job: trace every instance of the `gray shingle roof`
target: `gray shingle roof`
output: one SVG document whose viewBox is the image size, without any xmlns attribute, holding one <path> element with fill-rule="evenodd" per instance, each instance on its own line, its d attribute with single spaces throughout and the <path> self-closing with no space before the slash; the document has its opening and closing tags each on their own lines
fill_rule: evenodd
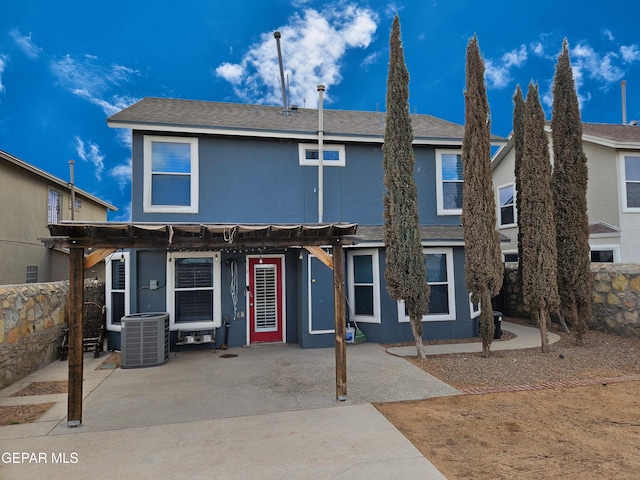
<svg viewBox="0 0 640 480">
<path fill-rule="evenodd" d="M 583 123 L 583 134 L 600 137 L 617 142 L 640 142 L 640 127 L 631 125 L 615 124 Z"/>
<path fill-rule="evenodd" d="M 301 109 L 284 116 L 282 107 L 160 98 L 146 98 L 109 117 L 108 122 L 111 127 L 122 127 L 153 130 L 157 126 L 187 129 L 199 129 L 235 132 L 241 131 L 245 134 L 270 132 L 294 137 L 302 135 L 316 135 L 318 130 L 318 109 Z M 374 137 L 380 142 L 384 135 L 384 112 L 372 112 L 324 109 L 324 135 L 363 137 Z M 465 127 L 428 115 L 412 114 L 411 119 L 416 140 L 451 141 L 462 142 Z"/>
</svg>

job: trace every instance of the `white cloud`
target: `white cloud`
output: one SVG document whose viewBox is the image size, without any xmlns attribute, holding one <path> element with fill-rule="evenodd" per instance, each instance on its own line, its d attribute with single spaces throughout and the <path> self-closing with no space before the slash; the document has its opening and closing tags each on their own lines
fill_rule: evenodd
<svg viewBox="0 0 640 480">
<path fill-rule="evenodd" d="M 118 184 L 122 191 L 131 181 L 132 175 L 132 162 L 130 157 L 126 162 L 121 164 L 114 167 L 109 170 L 108 175 L 114 179 Z"/>
<path fill-rule="evenodd" d="M 604 54 L 597 53 L 592 47 L 585 43 L 578 43 L 578 45 L 571 50 L 572 65 L 574 69 L 574 74 L 578 73 L 580 76 L 584 72 L 589 77 L 595 80 L 606 84 L 620 80 L 624 75 L 624 71 L 613 63 L 619 56 L 613 52 L 608 52 Z"/>
<path fill-rule="evenodd" d="M 503 88 L 507 86 L 511 80 L 511 74 L 510 72 L 513 67 L 520 67 L 527 61 L 527 46 L 521 45 L 519 49 L 515 49 L 505 53 L 499 60 L 485 60 L 485 77 L 490 87 L 497 88 Z"/>
<path fill-rule="evenodd" d="M 102 172 L 104 169 L 104 163 L 105 155 L 101 153 L 98 145 L 90 141 L 86 143 L 78 137 L 75 137 L 76 143 L 76 151 L 78 155 L 83 161 L 91 163 L 94 167 L 95 176 L 98 180 L 102 180 Z"/>
<path fill-rule="evenodd" d="M 0 92 L 4 92 L 5 90 L 4 84 L 2 82 L 2 75 L 6 67 L 7 62 L 8 60 L 8 56 L 3 54 L 0 54 Z"/>
<path fill-rule="evenodd" d="M 63 59 L 51 62 L 51 69 L 60 84 L 74 94 L 100 107 L 107 116 L 111 115 L 136 102 L 138 99 L 129 96 L 111 93 L 115 90 L 121 91 L 123 84 L 131 80 L 139 72 L 124 66 L 115 64 L 109 65 L 100 65 L 96 63 L 97 57 L 90 55 L 85 55 L 83 59 L 78 60 L 66 55 Z"/>
<path fill-rule="evenodd" d="M 634 44 L 629 46 L 620 46 L 620 50 L 623 60 L 627 63 L 631 63 L 635 61 L 640 61 L 640 50 L 638 46 Z"/>
<path fill-rule="evenodd" d="M 340 83 L 342 78 L 340 73 L 341 61 L 347 50 L 353 48 L 367 48 L 372 41 L 376 30 L 378 17 L 372 10 L 341 2 L 326 8 L 320 12 L 310 8 L 305 10 L 302 15 L 293 16 L 287 25 L 280 28 L 281 36 L 281 45 L 285 75 L 288 79 L 290 103 L 300 104 L 304 101 L 307 106 L 314 107 L 317 103 L 317 85 L 323 84 L 328 88 L 324 98 L 330 103 L 329 91 L 331 86 Z M 276 43 L 272 32 L 261 34 L 260 42 L 251 46 L 238 64 L 224 63 L 216 68 L 215 74 L 233 85 L 236 95 L 242 100 L 256 103 L 281 104 L 281 88 Z"/>
<path fill-rule="evenodd" d="M 31 58 L 37 58 L 42 50 L 42 48 L 37 46 L 32 40 L 31 36 L 31 32 L 27 35 L 22 35 L 20 31 L 16 27 L 9 31 L 9 34 L 24 54 Z"/>
<path fill-rule="evenodd" d="M 608 40 L 612 41 L 615 39 L 613 34 L 610 30 L 606 29 L 604 31 L 603 29 L 603 34 Z"/>
</svg>

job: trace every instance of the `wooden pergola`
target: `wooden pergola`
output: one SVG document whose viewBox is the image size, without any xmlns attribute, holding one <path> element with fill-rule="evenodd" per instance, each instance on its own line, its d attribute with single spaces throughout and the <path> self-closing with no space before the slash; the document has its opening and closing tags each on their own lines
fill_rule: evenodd
<svg viewBox="0 0 640 480">
<path fill-rule="evenodd" d="M 47 247 L 69 248 L 69 333 L 68 408 L 67 425 L 72 428 L 82 424 L 83 340 L 83 301 L 84 271 L 99 262 L 118 249 L 162 249 L 166 251 L 198 251 L 209 250 L 244 251 L 298 247 L 304 248 L 317 257 L 333 271 L 336 378 L 336 400 L 345 400 L 347 395 L 344 282 L 344 257 L 343 246 L 359 243 L 356 236 L 357 224 L 208 224 L 160 223 L 99 223 L 66 222 L 49 225 L 50 237 L 41 240 Z M 332 247 L 333 256 L 329 256 L 321 247 Z"/>
</svg>

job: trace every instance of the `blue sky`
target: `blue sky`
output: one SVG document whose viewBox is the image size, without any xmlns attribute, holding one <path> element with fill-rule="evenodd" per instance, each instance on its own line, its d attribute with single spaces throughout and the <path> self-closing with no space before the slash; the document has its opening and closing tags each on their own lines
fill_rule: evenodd
<svg viewBox="0 0 640 480">
<path fill-rule="evenodd" d="M 462 0 L 363 1 L 249 0 L 220 1 L 212 0 L 111 0 L 104 2 L 80 0 L 0 0 L 0 148 L 60 178 L 69 179 L 69 159 L 75 159 L 75 185 L 119 207 L 109 220 L 127 221 L 130 214 L 130 132 L 107 128 L 106 117 L 147 96 L 248 103 L 280 104 L 275 30 L 282 31 L 282 48 L 292 103 L 311 108 L 317 105 L 317 84 L 326 84 L 325 109 L 384 110 L 390 28 L 394 13 L 399 13 L 406 62 L 409 70 L 411 111 L 435 116 L 461 124 L 464 120 L 465 49 L 470 38 L 477 34 L 486 69 L 486 79 L 494 135 L 506 136 L 511 132 L 513 92 L 519 83 L 525 92 L 530 81 L 538 82 L 547 117 L 551 115 L 551 84 L 563 38 L 567 37 L 584 122 L 622 123 L 620 80 L 627 80 L 627 120 L 640 119 L 640 38 L 637 26 L 640 4 L 632 1 L 619 6 L 597 0 L 540 0 L 533 2 Z"/>
</svg>

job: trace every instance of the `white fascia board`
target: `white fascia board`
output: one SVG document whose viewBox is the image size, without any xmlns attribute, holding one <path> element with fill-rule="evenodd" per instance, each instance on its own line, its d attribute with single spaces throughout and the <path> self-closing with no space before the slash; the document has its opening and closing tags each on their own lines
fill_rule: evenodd
<svg viewBox="0 0 640 480">
<path fill-rule="evenodd" d="M 640 150 L 640 142 L 632 141 L 617 141 L 605 138 L 598 136 L 583 134 L 583 141 L 600 145 L 615 149 Z"/>
<path fill-rule="evenodd" d="M 286 139 L 294 139 L 306 141 L 317 141 L 317 133 L 258 130 L 185 126 L 119 122 L 108 121 L 108 127 L 145 131 L 215 135 Z M 343 143 L 384 143 L 384 138 L 376 135 L 363 135 L 329 134 L 324 133 L 324 141 Z M 460 147 L 463 139 L 429 138 L 414 138 L 413 145 L 430 145 Z"/>
<path fill-rule="evenodd" d="M 430 240 L 425 241 L 421 241 L 422 246 L 429 247 L 439 246 L 446 247 L 464 247 L 464 241 L 452 241 Z M 376 241 L 372 242 L 363 241 L 355 245 L 346 245 L 342 247 L 345 249 L 380 248 L 384 248 L 385 246 L 384 242 L 380 241 Z"/>
</svg>

